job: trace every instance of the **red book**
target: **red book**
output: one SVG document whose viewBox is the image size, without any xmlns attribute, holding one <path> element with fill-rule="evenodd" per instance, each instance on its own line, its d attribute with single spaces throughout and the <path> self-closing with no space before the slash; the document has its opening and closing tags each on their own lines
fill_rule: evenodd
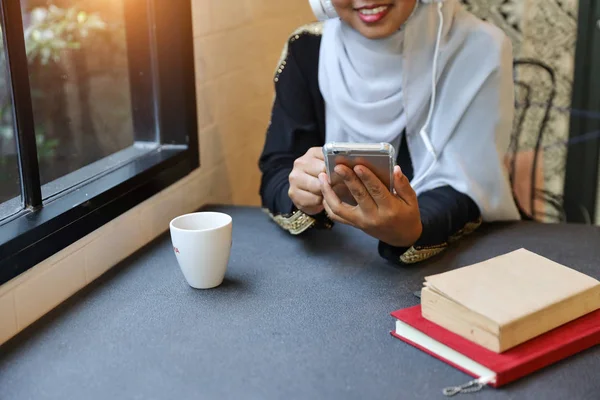
<svg viewBox="0 0 600 400">
<path fill-rule="evenodd" d="M 499 387 L 600 343 L 600 310 L 595 311 L 559 327 L 500 354 L 490 351 L 441 327 L 423 318 L 421 314 L 421 305 L 393 312 L 392 316 L 396 319 L 396 329 L 391 333 L 396 337 L 414 346 L 480 380 L 481 383 Z"/>
</svg>

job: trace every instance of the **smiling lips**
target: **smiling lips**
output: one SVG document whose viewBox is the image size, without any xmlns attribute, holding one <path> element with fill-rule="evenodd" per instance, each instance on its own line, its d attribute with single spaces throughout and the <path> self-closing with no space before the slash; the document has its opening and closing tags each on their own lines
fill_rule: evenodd
<svg viewBox="0 0 600 400">
<path fill-rule="evenodd" d="M 391 7 L 390 5 L 374 5 L 362 7 L 356 10 L 361 20 L 367 24 L 371 24 L 376 23 L 383 19 L 388 13 Z"/>
</svg>

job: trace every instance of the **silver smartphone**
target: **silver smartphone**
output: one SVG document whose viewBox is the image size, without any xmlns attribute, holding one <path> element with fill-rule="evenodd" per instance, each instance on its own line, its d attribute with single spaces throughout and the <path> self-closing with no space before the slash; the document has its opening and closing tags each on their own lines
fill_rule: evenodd
<svg viewBox="0 0 600 400">
<path fill-rule="evenodd" d="M 323 152 L 330 184 L 341 200 L 349 204 L 356 204 L 356 202 L 347 189 L 341 177 L 335 173 L 334 169 L 336 165 L 341 164 L 353 169 L 356 165 L 361 165 L 371 170 L 392 193 L 393 189 L 393 170 L 396 163 L 396 153 L 394 147 L 388 143 L 352 143 L 330 142 L 323 147 Z"/>
</svg>

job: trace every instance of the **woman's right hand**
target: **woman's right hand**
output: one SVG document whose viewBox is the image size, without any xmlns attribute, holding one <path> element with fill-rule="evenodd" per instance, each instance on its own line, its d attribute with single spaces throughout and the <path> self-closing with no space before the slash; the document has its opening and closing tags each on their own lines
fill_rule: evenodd
<svg viewBox="0 0 600 400">
<path fill-rule="evenodd" d="M 313 147 L 307 151 L 305 155 L 295 160 L 293 169 L 289 176 L 289 180 L 290 186 L 288 194 L 295 206 L 301 211 L 309 215 L 314 215 L 318 214 L 324 210 L 323 199 L 320 182 L 318 178 L 320 173 L 327 172 L 321 147 Z"/>
</svg>

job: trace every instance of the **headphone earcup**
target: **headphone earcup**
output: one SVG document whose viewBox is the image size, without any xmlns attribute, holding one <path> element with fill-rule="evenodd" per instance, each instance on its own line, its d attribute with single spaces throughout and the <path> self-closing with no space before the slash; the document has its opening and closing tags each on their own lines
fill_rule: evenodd
<svg viewBox="0 0 600 400">
<path fill-rule="evenodd" d="M 323 21 L 333 18 L 337 18 L 338 16 L 336 11 L 330 0 L 309 0 L 309 2 L 314 14 L 318 20 Z"/>
</svg>

